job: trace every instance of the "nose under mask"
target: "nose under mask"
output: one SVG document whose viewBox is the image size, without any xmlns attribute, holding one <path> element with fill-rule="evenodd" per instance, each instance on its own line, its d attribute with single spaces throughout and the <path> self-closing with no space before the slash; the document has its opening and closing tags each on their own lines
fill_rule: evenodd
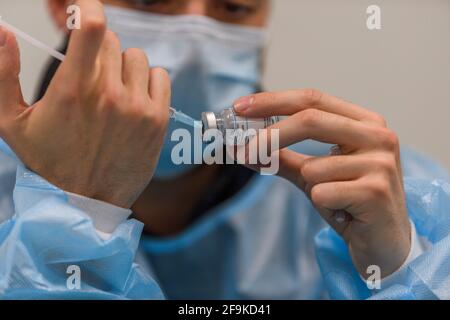
<svg viewBox="0 0 450 320">
<path fill-rule="evenodd" d="M 132 48 L 140 48 L 147 54 L 151 67 L 162 67 L 169 72 L 172 85 L 172 106 L 177 109 L 196 119 L 200 119 L 201 111 L 219 111 L 230 106 L 238 98 L 255 92 L 261 80 L 261 59 L 266 37 L 265 29 L 239 26 L 222 23 L 208 17 L 187 15 L 179 16 L 160 15 L 110 6 L 105 6 L 105 12 L 108 19 L 108 28 L 118 35 L 123 49 Z M 171 134 L 180 124 L 170 123 L 158 166 L 155 173 L 155 178 L 170 178 L 184 173 L 192 168 L 191 164 L 175 165 L 171 158 L 172 149 L 178 142 L 171 142 Z M 186 127 L 191 133 L 194 138 L 194 130 Z"/>
</svg>

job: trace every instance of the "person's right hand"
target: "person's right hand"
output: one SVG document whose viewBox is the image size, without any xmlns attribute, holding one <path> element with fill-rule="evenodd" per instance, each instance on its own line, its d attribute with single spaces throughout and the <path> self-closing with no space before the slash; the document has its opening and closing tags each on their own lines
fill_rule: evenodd
<svg viewBox="0 0 450 320">
<path fill-rule="evenodd" d="M 145 53 L 137 49 L 129 49 L 122 54 L 118 38 L 111 32 L 106 30 L 106 20 L 100 0 L 78 0 L 82 15 L 81 29 L 72 31 L 66 60 L 62 63 L 42 100 L 30 107 L 23 100 L 19 81 L 20 61 L 17 43 L 13 35 L 4 29 L 0 33 L 0 135 L 11 147 L 28 168 L 63 190 L 107 202 L 125 208 L 131 207 L 150 181 L 158 160 L 167 126 L 170 100 L 170 82 L 167 72 L 158 68 L 150 69 Z"/>
</svg>

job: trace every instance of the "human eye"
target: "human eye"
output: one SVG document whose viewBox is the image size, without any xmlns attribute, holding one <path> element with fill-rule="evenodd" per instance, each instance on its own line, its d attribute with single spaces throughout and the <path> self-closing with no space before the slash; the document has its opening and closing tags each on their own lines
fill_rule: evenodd
<svg viewBox="0 0 450 320">
<path fill-rule="evenodd" d="M 129 5 L 130 4 L 136 9 L 147 11 L 155 13 L 168 14 L 172 13 L 173 9 L 176 4 L 176 0 L 128 0 Z"/>
<path fill-rule="evenodd" d="M 258 1 L 240 0 L 221 0 L 219 5 L 221 10 L 223 11 L 223 14 L 227 15 L 229 19 L 239 19 L 248 17 L 256 11 L 258 7 Z"/>
</svg>

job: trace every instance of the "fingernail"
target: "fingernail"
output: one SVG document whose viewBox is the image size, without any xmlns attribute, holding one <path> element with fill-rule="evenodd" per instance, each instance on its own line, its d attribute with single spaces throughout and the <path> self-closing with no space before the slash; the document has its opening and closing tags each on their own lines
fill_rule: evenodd
<svg viewBox="0 0 450 320">
<path fill-rule="evenodd" d="M 236 112 L 243 112 L 250 108 L 254 101 L 254 97 L 252 96 L 247 96 L 239 99 L 234 103 L 234 108 Z"/>
<path fill-rule="evenodd" d="M 2 47 L 6 44 L 7 34 L 4 28 L 5 27 L 0 26 L 0 47 Z"/>
</svg>

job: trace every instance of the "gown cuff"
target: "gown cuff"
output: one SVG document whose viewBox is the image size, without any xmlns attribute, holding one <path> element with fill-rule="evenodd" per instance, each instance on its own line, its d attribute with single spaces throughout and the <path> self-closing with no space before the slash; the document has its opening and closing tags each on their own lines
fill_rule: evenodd
<svg viewBox="0 0 450 320">
<path fill-rule="evenodd" d="M 419 256 L 423 254 L 426 250 L 426 245 L 419 236 L 417 232 L 413 221 L 410 221 L 411 231 L 411 246 L 410 251 L 406 259 L 402 265 L 393 273 L 386 277 L 382 279 L 381 278 L 380 289 L 372 289 L 373 293 L 376 293 L 383 289 L 390 287 L 396 284 L 401 284 L 403 276 L 409 264 Z M 367 281 L 361 276 L 360 276 L 363 281 Z"/>
<path fill-rule="evenodd" d="M 117 227 L 128 219 L 132 213 L 131 210 L 122 208 L 99 200 L 93 199 L 80 195 L 68 192 L 66 192 L 68 199 L 68 203 L 83 211 L 92 219 L 94 227 L 102 237 L 107 237 L 113 233 Z"/>
</svg>

